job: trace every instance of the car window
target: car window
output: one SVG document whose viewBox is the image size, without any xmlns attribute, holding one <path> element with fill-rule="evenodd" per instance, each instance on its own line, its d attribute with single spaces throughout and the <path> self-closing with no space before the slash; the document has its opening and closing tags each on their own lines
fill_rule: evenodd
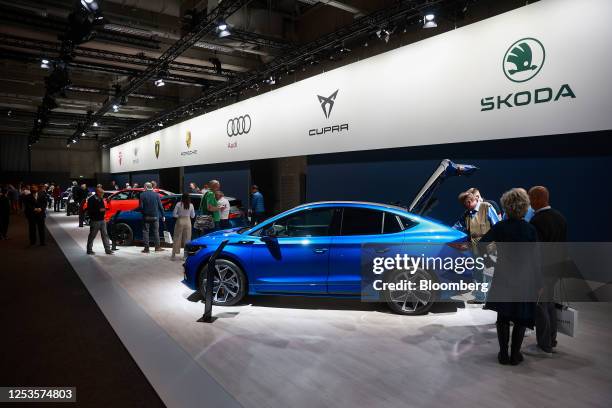
<svg viewBox="0 0 612 408">
<path fill-rule="evenodd" d="M 398 216 L 399 219 L 403 226 L 403 229 L 406 230 L 413 227 L 414 226 L 418 223 L 406 217 L 402 216 Z"/>
<path fill-rule="evenodd" d="M 111 200 L 128 200 L 130 197 L 130 192 L 126 192 L 120 192 L 111 197 Z"/>
<path fill-rule="evenodd" d="M 383 212 L 377 210 L 362 208 L 348 207 L 344 208 L 341 227 L 341 235 L 347 236 L 356 235 L 377 235 L 382 233 Z"/>
<path fill-rule="evenodd" d="M 131 192 L 131 199 L 139 200 L 140 194 L 143 192 L 141 191 L 136 190 Z"/>
<path fill-rule="evenodd" d="M 403 231 L 403 227 L 395 214 L 388 212 L 384 212 L 384 218 L 383 233 L 388 234 L 397 233 Z"/>
<path fill-rule="evenodd" d="M 331 208 L 317 208 L 304 210 L 287 216 L 275 221 L 271 228 L 274 230 L 277 237 L 305 237 L 328 236 L 332 234 L 332 230 L 331 226 L 335 209 Z"/>
<path fill-rule="evenodd" d="M 161 200 L 162 205 L 165 211 L 172 211 L 176 205 L 177 202 L 179 201 L 178 198 L 164 198 L 162 199 Z"/>
</svg>

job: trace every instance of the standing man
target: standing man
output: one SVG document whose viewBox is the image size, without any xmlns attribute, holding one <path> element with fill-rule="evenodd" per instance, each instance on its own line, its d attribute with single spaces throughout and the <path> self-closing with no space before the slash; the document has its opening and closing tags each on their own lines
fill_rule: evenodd
<svg viewBox="0 0 612 408">
<path fill-rule="evenodd" d="M 153 230 L 153 237 L 156 252 L 165 251 L 160 245 L 159 226 L 160 219 L 165 222 L 164 210 L 158 193 L 154 192 L 151 182 L 145 182 L 145 191 L 140 196 L 139 210 L 143 213 L 143 236 L 144 246 L 143 253 L 149 253 L 150 240 L 150 236 L 149 232 L 151 227 Z"/>
<path fill-rule="evenodd" d="M 25 214 L 28 221 L 30 246 L 36 245 L 36 233 L 38 232 L 39 241 L 41 246 L 45 246 L 45 223 L 47 199 L 45 194 L 39 191 L 39 187 L 35 185 L 31 185 L 30 194 L 25 196 L 24 201 Z"/>
<path fill-rule="evenodd" d="M 61 189 L 59 184 L 56 184 L 54 188 L 52 193 L 53 197 L 54 212 L 58 212 L 60 211 L 61 199 Z"/>
<path fill-rule="evenodd" d="M 190 193 L 200 194 L 200 189 L 198 187 L 194 182 L 190 182 L 189 185 L 189 189 Z"/>
<path fill-rule="evenodd" d="M 8 195 L 7 196 L 8 191 L 1 187 L 0 192 L 0 240 L 8 239 L 7 233 L 10 219 L 11 205 Z"/>
<path fill-rule="evenodd" d="M 557 331 L 557 320 L 554 299 L 554 287 L 556 280 L 553 268 L 558 267 L 565 259 L 565 252 L 555 245 L 550 248 L 543 246 L 541 252 L 544 258 L 542 263 L 544 274 L 544 288 L 541 298 L 536 307 L 536 331 L 537 343 L 527 348 L 526 353 L 539 356 L 552 356 L 553 350 L 557 345 L 556 337 Z M 558 211 L 552 208 L 549 203 L 549 190 L 543 186 L 534 186 L 529 191 L 531 207 L 535 212 L 529 223 L 535 227 L 540 242 L 567 242 L 567 224 L 563 215 Z M 546 273 L 547 269 L 552 270 L 548 277 Z"/>
<path fill-rule="evenodd" d="M 265 211 L 264 198 L 257 185 L 252 185 L 251 190 L 251 207 L 252 221 L 253 225 L 256 225 L 264 220 L 265 220 Z"/>
<path fill-rule="evenodd" d="M 219 210 L 220 219 L 219 226 L 220 229 L 227 229 L 231 227 L 229 220 L 230 206 L 229 200 L 225 197 L 223 192 L 219 190 L 215 192 L 215 198 L 217 199 Z"/>
<path fill-rule="evenodd" d="M 87 187 L 84 183 L 78 188 L 73 187 L 73 198 L 75 202 L 78 206 L 79 226 L 81 228 L 83 227 L 84 217 L 83 205 L 87 197 Z"/>
<path fill-rule="evenodd" d="M 484 201 L 480 201 L 476 195 L 468 191 L 460 193 L 457 200 L 464 206 L 465 211 L 461 217 L 455 224 L 453 228 L 463 231 L 467 234 L 475 250 L 479 241 L 500 219 L 492 205 Z M 489 288 L 493 277 L 485 273 L 485 270 L 476 268 L 473 274 L 474 282 L 482 284 L 486 283 Z M 487 293 L 480 290 L 473 292 L 474 299 L 467 302 L 471 304 L 484 304 Z"/>
<path fill-rule="evenodd" d="M 111 190 L 115 191 L 118 190 L 119 190 L 119 186 L 116 184 L 115 180 L 112 180 L 111 183 Z"/>
<path fill-rule="evenodd" d="M 101 187 L 97 187 L 94 195 L 91 196 L 87 201 L 87 209 L 90 220 L 90 230 L 87 242 L 87 255 L 95 255 L 92 249 L 94 239 L 95 239 L 99 231 L 100 231 L 106 255 L 112 255 L 113 251 L 111 250 L 105 219 L 104 221 L 106 208 L 103 198 L 104 191 Z"/>
<path fill-rule="evenodd" d="M 206 231 L 206 233 L 215 230 L 219 229 L 220 219 L 220 215 L 218 203 L 215 193 L 220 190 L 220 184 L 218 180 L 212 180 L 208 183 L 204 185 L 210 188 L 203 196 L 200 204 L 200 208 L 201 214 L 206 215 L 210 215 L 213 220 L 215 225 L 214 229 Z"/>
</svg>

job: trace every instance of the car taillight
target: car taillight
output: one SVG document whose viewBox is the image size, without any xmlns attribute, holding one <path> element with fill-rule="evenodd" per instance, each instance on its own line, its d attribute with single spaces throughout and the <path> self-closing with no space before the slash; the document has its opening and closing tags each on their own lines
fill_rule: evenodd
<svg viewBox="0 0 612 408">
<path fill-rule="evenodd" d="M 464 241 L 460 242 L 453 242 L 447 243 L 447 245 L 457 250 L 462 251 L 466 251 L 471 249 L 471 243 L 467 241 Z"/>
<path fill-rule="evenodd" d="M 234 213 L 230 213 L 228 218 L 231 219 L 233 219 L 240 218 L 242 214 L 238 212 Z"/>
</svg>

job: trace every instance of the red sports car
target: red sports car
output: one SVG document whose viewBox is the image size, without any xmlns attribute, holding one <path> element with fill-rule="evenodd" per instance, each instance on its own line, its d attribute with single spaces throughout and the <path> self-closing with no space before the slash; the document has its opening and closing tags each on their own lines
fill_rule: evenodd
<svg viewBox="0 0 612 408">
<path fill-rule="evenodd" d="M 144 188 L 132 188 L 128 189 L 125 189 L 114 192 L 105 198 L 106 208 L 105 220 L 107 221 L 118 211 L 128 211 L 133 210 L 139 206 L 139 196 L 144 190 Z M 157 192 L 160 196 L 160 198 L 173 194 L 172 192 L 160 189 L 154 189 L 153 191 Z M 87 207 L 87 202 L 85 201 L 83 205 L 83 210 L 86 211 Z"/>
</svg>

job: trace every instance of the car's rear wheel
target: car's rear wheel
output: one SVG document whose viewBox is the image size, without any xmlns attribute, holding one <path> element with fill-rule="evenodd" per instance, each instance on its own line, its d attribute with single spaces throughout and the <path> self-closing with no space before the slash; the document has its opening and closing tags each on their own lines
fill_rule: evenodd
<svg viewBox="0 0 612 408">
<path fill-rule="evenodd" d="M 113 233 L 116 244 L 122 246 L 131 246 L 133 243 L 133 232 L 130 226 L 124 223 L 120 223 L 113 226 Z"/>
<path fill-rule="evenodd" d="M 437 282 L 436 275 L 428 271 L 419 269 L 413 274 L 404 270 L 396 270 L 389 273 L 386 278 L 386 282 L 391 283 L 398 283 L 402 281 L 413 282 L 416 290 L 384 290 L 384 297 L 390 309 L 396 313 L 406 315 L 418 315 L 427 313 L 431 308 L 438 297 L 438 292 L 433 290 L 424 290 L 420 289 L 420 281 Z"/>
<path fill-rule="evenodd" d="M 215 265 L 215 270 L 213 284 L 213 304 L 223 306 L 231 306 L 240 302 L 244 297 L 246 293 L 246 278 L 244 273 L 241 268 L 231 261 L 224 259 L 217 259 Z M 199 283 L 199 290 L 203 297 L 205 297 L 206 279 L 208 268 L 208 263 L 200 270 Z"/>
</svg>

